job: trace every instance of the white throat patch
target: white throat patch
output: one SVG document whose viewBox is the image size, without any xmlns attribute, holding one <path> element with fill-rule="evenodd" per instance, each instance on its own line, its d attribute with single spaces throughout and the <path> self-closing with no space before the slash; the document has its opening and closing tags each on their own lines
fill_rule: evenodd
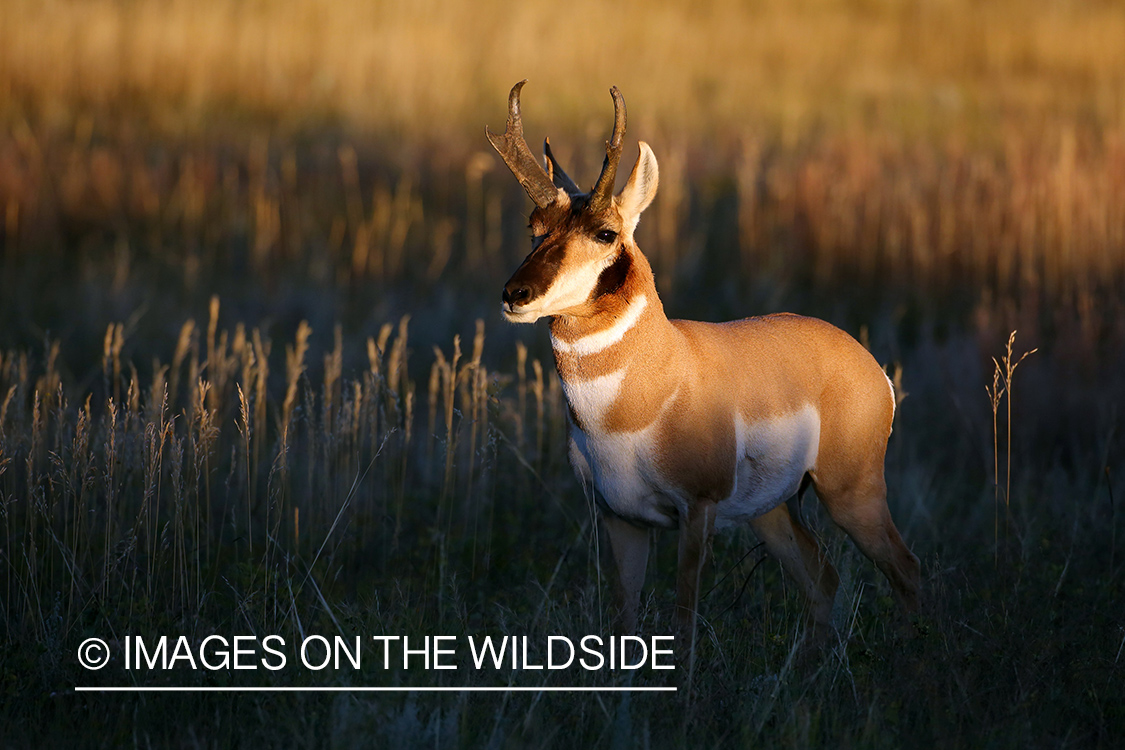
<svg viewBox="0 0 1125 750">
<path fill-rule="evenodd" d="M 554 350 L 560 353 L 573 354 L 580 356 L 595 354 L 604 350 L 620 341 L 624 336 L 637 322 L 647 306 L 647 297 L 641 294 L 630 302 L 623 315 L 608 328 L 602 331 L 587 335 L 572 342 L 566 342 L 551 336 L 551 340 Z"/>
</svg>

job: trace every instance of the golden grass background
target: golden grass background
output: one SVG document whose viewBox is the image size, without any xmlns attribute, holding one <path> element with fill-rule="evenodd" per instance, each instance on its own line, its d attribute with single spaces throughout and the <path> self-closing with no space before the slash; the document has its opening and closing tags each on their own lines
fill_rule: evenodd
<svg viewBox="0 0 1125 750">
<path fill-rule="evenodd" d="M 497 117 L 496 101 L 516 79 L 531 78 L 538 106 L 529 108 L 528 120 L 602 127 L 608 85 L 620 86 L 641 122 L 704 139 L 715 134 L 743 134 L 763 127 L 797 135 L 812 127 L 883 127 L 906 133 L 978 132 L 1002 125 L 1034 130 L 1059 119 L 1119 132 L 1125 119 L 1125 7 L 1115 2 L 826 0 L 713 0 L 706 2 L 537 2 L 415 3 L 304 0 L 123 2 L 116 0 L 9 0 L 0 7 L 0 95 L 15 105 L 52 118 L 88 107 L 140 108 L 172 131 L 197 127 L 216 114 L 249 114 L 291 121 L 340 121 L 363 130 L 461 137 Z"/>
<path fill-rule="evenodd" d="M 203 206 L 246 200 L 256 253 L 265 258 L 295 222 L 282 220 L 284 184 L 299 181 L 297 149 L 327 133 L 342 144 L 339 163 L 326 162 L 350 190 L 347 202 L 315 209 L 338 214 L 305 228 L 351 250 L 350 267 L 360 275 L 385 273 L 373 235 L 395 213 L 400 250 L 409 231 L 435 234 L 423 244 L 429 276 L 436 277 L 462 245 L 475 261 L 479 217 L 429 223 L 420 193 L 376 191 L 371 208 L 363 206 L 351 143 L 394 163 L 407 178 L 423 167 L 469 184 L 499 164 L 482 137 L 483 124 L 501 127 L 505 92 L 516 79 L 533 79 L 524 96 L 529 141 L 553 131 L 560 156 L 580 182 L 595 172 L 608 121 L 610 83 L 623 88 L 632 114 L 630 136 L 653 142 L 663 170 L 659 217 L 641 235 L 668 289 L 687 249 L 683 234 L 702 231 L 697 207 L 723 189 L 738 194 L 736 241 L 743 269 L 770 264 L 776 237 L 798 235 L 799 252 L 821 281 L 847 273 L 894 283 L 968 282 L 1001 298 L 1018 290 L 1082 295 L 1121 280 L 1125 266 L 1125 7 L 1122 3 L 857 1 L 662 3 L 486 3 L 242 2 L 33 2 L 14 0 L 0 7 L 0 112 L 7 134 L 0 146 L 0 205 L 8 238 L 62 218 L 121 231 L 122 221 L 167 214 L 184 198 L 188 221 L 214 222 Z M 253 186 L 220 181 L 216 152 L 206 148 L 170 170 L 152 164 L 151 146 L 236 142 L 249 172 L 281 172 Z M 702 178 L 733 184 L 700 191 Z M 499 238 L 498 213 L 482 218 Z"/>
</svg>

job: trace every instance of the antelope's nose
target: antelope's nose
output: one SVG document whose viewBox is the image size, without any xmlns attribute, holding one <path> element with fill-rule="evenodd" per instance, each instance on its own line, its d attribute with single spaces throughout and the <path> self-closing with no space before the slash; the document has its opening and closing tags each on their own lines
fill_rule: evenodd
<svg viewBox="0 0 1125 750">
<path fill-rule="evenodd" d="M 529 286 L 525 284 L 516 282 L 509 282 L 504 288 L 502 296 L 502 301 L 510 307 L 525 303 L 531 296 L 531 290 Z"/>
</svg>

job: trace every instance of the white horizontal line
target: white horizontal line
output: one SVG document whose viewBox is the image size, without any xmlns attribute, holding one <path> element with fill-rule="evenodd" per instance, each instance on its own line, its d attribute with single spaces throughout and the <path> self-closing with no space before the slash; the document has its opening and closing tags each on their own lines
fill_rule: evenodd
<svg viewBox="0 0 1125 750">
<path fill-rule="evenodd" d="M 229 687 L 204 686 L 198 687 L 170 686 L 111 686 L 103 687 L 75 686 L 75 692 L 192 692 L 196 693 L 209 692 L 407 692 L 675 692 L 679 689 L 675 687 L 624 687 L 620 686 L 598 687 L 561 687 L 555 686 L 533 687 L 522 686 L 510 687 L 371 687 L 367 686 L 347 687 L 265 687 L 261 686 Z"/>
<path fill-rule="evenodd" d="M 630 302 L 623 315 L 607 328 L 569 342 L 557 339 L 552 334 L 551 339 L 553 348 L 564 353 L 572 353 L 582 356 L 595 354 L 604 350 L 620 341 L 629 330 L 636 324 L 647 305 L 647 298 L 639 295 Z"/>
</svg>

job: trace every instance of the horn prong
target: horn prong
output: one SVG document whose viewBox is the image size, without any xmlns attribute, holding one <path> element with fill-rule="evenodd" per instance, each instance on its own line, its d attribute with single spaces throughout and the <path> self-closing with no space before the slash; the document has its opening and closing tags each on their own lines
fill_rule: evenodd
<svg viewBox="0 0 1125 750">
<path fill-rule="evenodd" d="M 524 138 L 520 102 L 520 92 L 528 80 L 524 79 L 513 86 L 509 94 L 507 123 L 503 134 L 495 134 L 486 126 L 486 136 L 530 197 L 538 207 L 545 208 L 554 203 L 558 195 L 557 191 L 549 175 L 533 156 Z"/>
</svg>

